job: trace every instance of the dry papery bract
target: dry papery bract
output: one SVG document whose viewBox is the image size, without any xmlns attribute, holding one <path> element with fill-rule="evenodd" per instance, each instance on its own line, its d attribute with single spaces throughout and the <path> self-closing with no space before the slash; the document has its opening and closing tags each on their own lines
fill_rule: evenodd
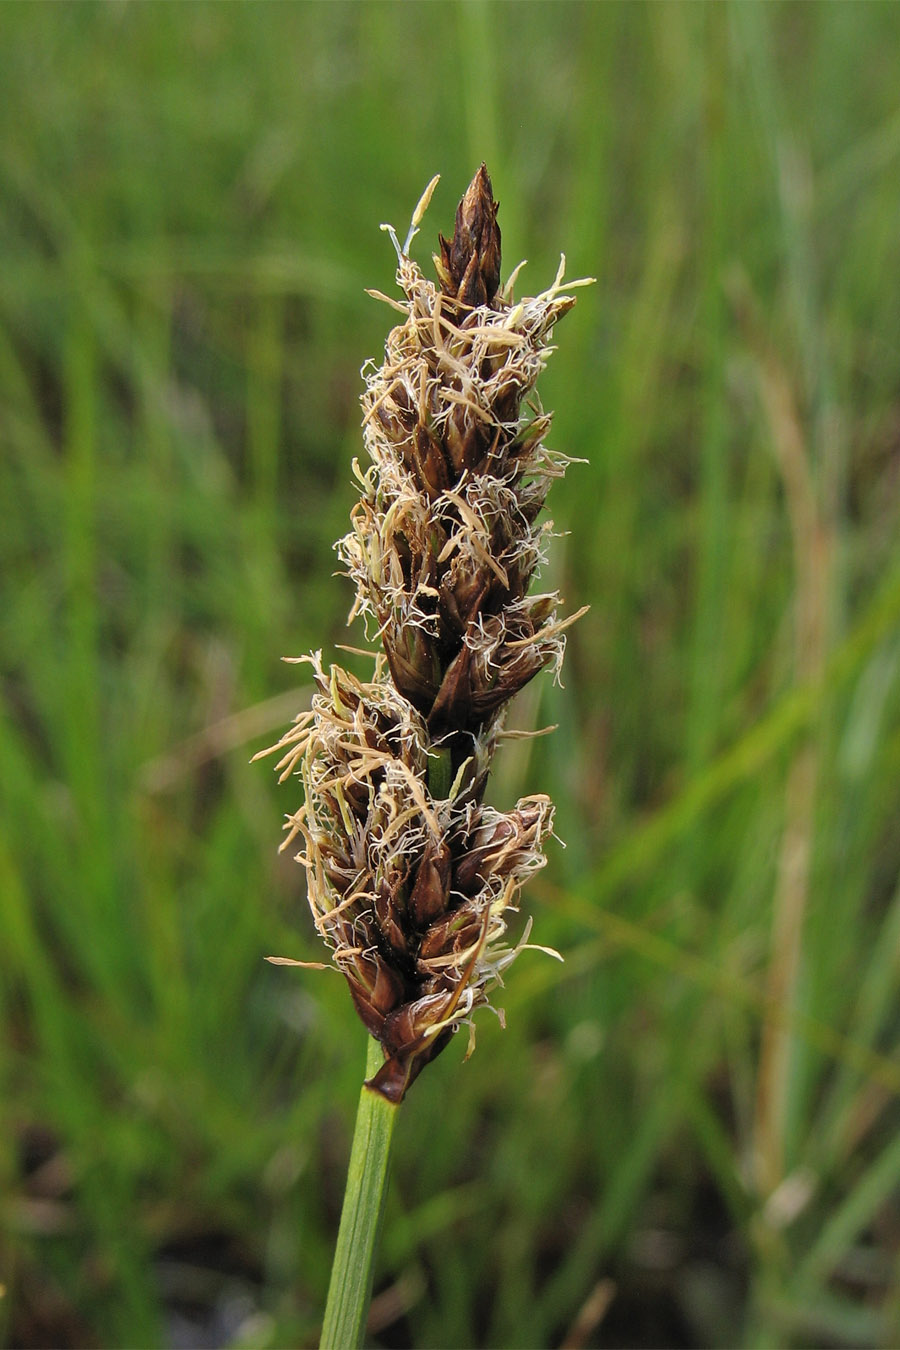
<svg viewBox="0 0 900 1350">
<path fill-rule="evenodd" d="M 388 335 L 383 364 L 364 366 L 363 428 L 370 466 L 353 465 L 363 493 L 352 513 L 352 529 L 335 547 L 358 591 L 350 618 L 360 612 L 383 646 L 369 682 L 335 666 L 324 668 L 320 652 L 309 658 L 317 688 L 311 705 L 279 743 L 281 778 L 300 774 L 306 802 L 289 820 L 285 847 L 300 836 L 312 914 L 367 1028 L 383 1046 L 385 1062 L 368 1086 L 395 1102 L 494 988 L 528 936 L 512 947 L 506 943 L 506 911 L 514 910 L 524 881 L 544 864 L 543 844 L 552 827 L 553 806 L 545 795 L 523 798 L 512 811 L 499 812 L 482 801 L 508 700 L 546 665 L 560 673 L 567 626 L 580 616 L 558 617 L 559 593 L 527 594 L 552 527 L 537 520 L 551 483 L 571 461 L 544 445 L 550 422 L 534 392 L 555 323 L 575 302 L 563 289 L 564 258 L 552 287 L 537 297 L 514 302 L 511 282 L 499 293 L 500 238 L 490 181 L 483 165 L 459 205 L 454 235 L 435 260 L 439 286 L 426 279 L 407 251 L 435 184 L 428 185 L 403 248 L 391 230 L 398 257 L 397 279 L 406 301 L 387 301 L 405 317 Z"/>
</svg>

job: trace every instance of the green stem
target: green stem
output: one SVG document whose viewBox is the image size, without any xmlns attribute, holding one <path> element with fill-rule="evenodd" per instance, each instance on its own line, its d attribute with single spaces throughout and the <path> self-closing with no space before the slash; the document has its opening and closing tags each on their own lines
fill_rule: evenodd
<svg viewBox="0 0 900 1350">
<path fill-rule="evenodd" d="M 372 1290 L 374 1258 L 378 1240 L 388 1183 L 391 1143 L 398 1107 L 363 1085 L 360 1097 L 349 1164 L 347 1182 L 320 1343 L 320 1350 L 351 1350 L 362 1345 Z M 369 1038 L 366 1077 L 371 1078 L 383 1064 L 383 1054 L 378 1041 Z"/>
<path fill-rule="evenodd" d="M 348 1350 L 362 1345 L 372 1290 L 374 1261 L 388 1184 L 392 1135 L 398 1106 L 362 1086 L 353 1139 L 343 1206 L 320 1342 L 320 1350 Z M 450 795 L 452 767 L 451 752 L 447 749 L 435 753 L 429 761 L 428 785 L 431 796 L 440 801 Z M 381 1066 L 384 1058 L 379 1043 L 370 1037 L 365 1078 L 371 1079 Z"/>
</svg>

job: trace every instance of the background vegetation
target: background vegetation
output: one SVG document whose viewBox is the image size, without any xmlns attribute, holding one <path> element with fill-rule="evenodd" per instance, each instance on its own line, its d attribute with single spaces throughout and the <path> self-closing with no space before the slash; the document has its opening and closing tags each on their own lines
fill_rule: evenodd
<svg viewBox="0 0 900 1350">
<path fill-rule="evenodd" d="M 404 224 L 429 177 L 444 175 L 418 244 L 423 261 L 482 157 L 501 201 L 506 271 L 527 254 L 526 289 L 547 284 L 564 247 L 571 273 L 600 279 L 565 322 L 542 388 L 558 447 L 585 459 L 554 492 L 553 580 L 592 611 L 572 635 L 564 689 L 542 682 L 516 708 L 518 725 L 561 724 L 555 736 L 504 751 L 494 798 L 550 790 L 564 841 L 529 898 L 539 940 L 565 952 L 566 965 L 524 954 L 508 978 L 506 1032 L 485 1015 L 470 1063 L 461 1040 L 418 1081 L 401 1117 L 371 1337 L 380 1346 L 893 1345 L 900 1336 L 900 1006 L 900 547 L 900 9 L 878 5 L 478 4 L 5 5 L 0 63 L 0 951 L 4 1029 L 0 1046 L 0 1333 L 14 1345 L 262 1345 L 313 1344 L 324 1299 L 365 1041 L 338 979 L 264 965 L 266 952 L 315 957 L 301 869 L 275 854 L 281 818 L 300 798 L 249 759 L 302 705 L 304 671 L 277 658 L 345 640 L 350 593 L 330 551 L 352 504 L 361 362 L 380 350 L 389 316 L 362 288 L 392 289 L 393 253 L 378 223 Z"/>
</svg>

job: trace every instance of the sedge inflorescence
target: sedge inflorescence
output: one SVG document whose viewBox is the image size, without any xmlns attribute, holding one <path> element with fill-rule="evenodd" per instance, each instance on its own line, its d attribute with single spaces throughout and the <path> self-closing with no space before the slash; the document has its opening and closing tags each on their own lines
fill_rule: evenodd
<svg viewBox="0 0 900 1350">
<path fill-rule="evenodd" d="M 460 203 L 451 241 L 440 237 L 436 284 L 425 277 L 408 251 L 437 179 L 420 202 L 404 247 L 393 234 L 403 301 L 387 300 L 404 318 L 389 334 L 382 364 L 364 366 L 363 424 L 368 466 L 353 464 L 362 492 L 337 552 L 357 591 L 351 615 L 362 614 L 382 645 L 369 681 L 311 655 L 315 697 L 278 744 L 281 777 L 301 776 L 305 802 L 289 819 L 285 848 L 300 837 L 312 915 L 346 980 L 359 1015 L 386 1057 L 368 1086 L 394 1102 L 482 1003 L 520 947 L 506 942 L 506 919 L 528 877 L 545 864 L 543 845 L 552 828 L 553 807 L 546 795 L 529 796 L 505 813 L 484 804 L 485 788 L 508 702 L 541 668 L 562 666 L 566 628 L 579 614 L 561 618 L 558 593 L 529 593 L 552 526 L 539 518 L 549 487 L 570 461 L 544 443 L 551 422 L 534 393 L 556 322 L 575 302 L 563 289 L 564 258 L 552 287 L 537 297 L 514 302 L 511 283 L 500 289 L 500 234 L 490 180 L 483 164 Z"/>
</svg>

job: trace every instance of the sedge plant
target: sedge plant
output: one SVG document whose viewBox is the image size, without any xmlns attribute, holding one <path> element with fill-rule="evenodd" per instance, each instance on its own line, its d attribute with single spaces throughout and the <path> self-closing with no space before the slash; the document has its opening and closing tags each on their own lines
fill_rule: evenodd
<svg viewBox="0 0 900 1350">
<path fill-rule="evenodd" d="M 527 879 L 545 864 L 543 846 L 553 826 L 553 804 L 546 795 L 531 795 L 504 812 L 484 803 L 485 791 L 509 702 L 541 669 L 561 670 L 567 628 L 583 611 L 563 618 L 559 593 L 532 590 L 553 525 L 541 516 L 549 488 L 571 461 L 545 443 L 552 422 L 534 391 L 557 322 L 575 303 L 563 284 L 565 258 L 550 289 L 533 298 L 514 300 L 514 276 L 501 288 L 501 239 L 491 181 L 483 164 L 459 204 L 452 238 L 440 236 L 433 283 L 408 254 L 438 179 L 425 190 L 403 246 L 392 229 L 402 301 L 371 292 L 403 315 L 387 338 L 383 362 L 364 366 L 363 433 L 369 464 L 353 463 L 361 494 L 337 553 L 357 592 L 351 615 L 361 614 L 380 643 L 368 681 L 311 654 L 315 696 L 278 744 L 280 780 L 299 775 L 305 800 L 288 819 L 284 849 L 299 839 L 312 915 L 371 1038 L 321 1343 L 332 1348 L 359 1344 L 363 1336 L 396 1111 L 412 1083 L 465 1023 L 474 1046 L 473 1017 L 528 939 L 530 921 L 516 945 L 507 942 L 507 920 Z"/>
</svg>

